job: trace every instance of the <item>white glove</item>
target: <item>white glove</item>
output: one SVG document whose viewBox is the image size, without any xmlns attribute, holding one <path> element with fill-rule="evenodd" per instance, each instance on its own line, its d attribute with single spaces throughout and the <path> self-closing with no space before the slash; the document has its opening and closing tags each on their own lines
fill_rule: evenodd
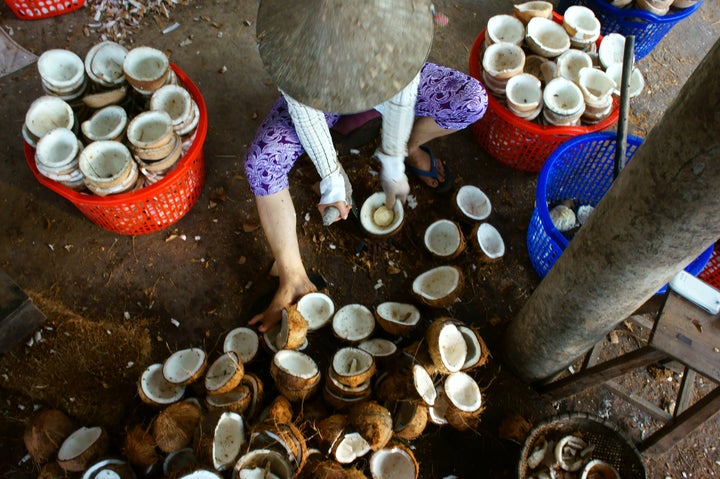
<svg viewBox="0 0 720 479">
<path fill-rule="evenodd" d="M 397 198 L 404 204 L 410 191 L 408 179 L 405 173 L 404 156 L 395 156 L 387 155 L 379 149 L 375 151 L 375 156 L 381 164 L 380 179 L 382 188 L 386 196 L 386 201 L 385 206 L 391 210 L 394 205 Z"/>
<path fill-rule="evenodd" d="M 322 179 L 320 183 L 320 191 L 321 197 L 319 203 L 321 205 L 325 205 L 347 200 L 346 196 L 345 179 L 338 169 L 337 171 Z"/>
</svg>

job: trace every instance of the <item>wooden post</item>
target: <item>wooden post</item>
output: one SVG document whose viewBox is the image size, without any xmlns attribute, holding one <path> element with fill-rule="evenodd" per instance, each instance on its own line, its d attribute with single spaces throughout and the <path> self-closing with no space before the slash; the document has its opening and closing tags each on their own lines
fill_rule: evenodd
<svg viewBox="0 0 720 479">
<path fill-rule="evenodd" d="M 597 207 L 586 224 L 582 227 L 508 328 L 504 336 L 503 353 L 505 363 L 526 381 L 534 383 L 550 379 L 571 364 L 644 303 L 669 280 L 720 237 L 720 82 L 716 79 L 720 66 L 720 40 L 713 47 L 689 79 L 657 125 L 652 130 Z"/>
<path fill-rule="evenodd" d="M 6 353 L 19 343 L 27 338 L 39 327 L 45 322 L 46 318 L 32 303 L 25 293 L 20 288 L 4 271 L 0 270 L 0 354 Z"/>
</svg>

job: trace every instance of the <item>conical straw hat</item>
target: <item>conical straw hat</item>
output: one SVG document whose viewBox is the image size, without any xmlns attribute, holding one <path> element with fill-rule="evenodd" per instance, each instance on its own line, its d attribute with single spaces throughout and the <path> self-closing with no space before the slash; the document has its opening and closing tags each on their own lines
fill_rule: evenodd
<svg viewBox="0 0 720 479">
<path fill-rule="evenodd" d="M 262 0 L 258 11 L 257 34 L 260 55 L 268 72 L 278 87 L 295 99 L 307 105 L 324 111 L 338 113 L 352 113 L 367 110 L 392 97 L 408 84 L 420 70 L 430 51 L 434 29 L 430 0 Z"/>
</svg>

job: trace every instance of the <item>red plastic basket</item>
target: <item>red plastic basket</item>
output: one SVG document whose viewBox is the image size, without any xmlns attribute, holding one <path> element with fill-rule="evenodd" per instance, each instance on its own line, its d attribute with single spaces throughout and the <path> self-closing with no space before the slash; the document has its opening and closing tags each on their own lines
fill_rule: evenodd
<svg viewBox="0 0 720 479">
<path fill-rule="evenodd" d="M 35 20 L 48 18 L 71 12 L 81 8 L 84 4 L 84 0 L 5 0 L 5 2 L 18 18 L 25 20 Z"/>
<path fill-rule="evenodd" d="M 720 242 L 717 242 L 712 255 L 702 271 L 698 274 L 698 278 L 718 289 L 720 289 Z"/>
<path fill-rule="evenodd" d="M 89 219 L 96 224 L 112 232 L 130 235 L 137 235 L 155 232 L 174 224 L 186 214 L 199 198 L 204 182 L 205 171 L 204 167 L 203 146 L 206 137 L 208 125 L 206 105 L 200 92 L 188 77 L 175 65 L 171 65 L 181 82 L 198 105 L 200 116 L 194 140 L 187 152 L 178 162 L 177 166 L 159 181 L 136 191 L 106 196 L 100 196 L 75 191 L 42 175 L 37 169 L 34 158 L 34 148 L 25 142 L 24 149 L 26 160 L 36 179 L 42 184 L 70 201 Z"/>
<path fill-rule="evenodd" d="M 565 141 L 579 135 L 601 131 L 613 126 L 619 119 L 619 101 L 615 98 L 612 112 L 609 117 L 594 125 L 588 126 L 573 126 L 563 127 L 542 125 L 521 118 L 515 115 L 496 99 L 492 95 L 488 95 L 488 108 L 484 116 L 471 126 L 474 135 L 479 144 L 496 160 L 518 170 L 536 173 L 540 171 L 545 161 L 556 148 Z M 476 39 L 471 50 L 469 60 L 469 73 L 482 84 L 482 67 L 481 63 L 484 39 L 486 30 L 483 30 Z M 553 12 L 553 20 L 562 24 L 563 17 Z"/>
</svg>

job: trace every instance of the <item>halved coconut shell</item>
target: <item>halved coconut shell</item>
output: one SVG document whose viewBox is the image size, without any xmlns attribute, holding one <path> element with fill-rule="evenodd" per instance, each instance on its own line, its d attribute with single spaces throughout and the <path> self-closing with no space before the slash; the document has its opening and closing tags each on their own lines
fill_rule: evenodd
<svg viewBox="0 0 720 479">
<path fill-rule="evenodd" d="M 175 452 L 169 453 L 164 460 L 162 472 L 165 477 L 170 477 L 177 478 L 196 470 L 199 462 L 193 448 L 187 447 Z"/>
<path fill-rule="evenodd" d="M 521 20 L 523 24 L 527 24 L 529 20 L 535 17 L 539 17 L 551 19 L 553 10 L 553 4 L 546 1 L 528 1 L 523 3 L 514 5 L 513 8 L 513 12 L 516 17 Z"/>
<path fill-rule="evenodd" d="M 430 406 L 428 410 L 428 418 L 433 424 L 440 425 L 445 425 L 449 423 L 446 417 L 448 406 L 447 398 L 443 392 L 443 385 L 439 384 L 436 388 L 436 393 L 437 397 L 434 405 Z"/>
<path fill-rule="evenodd" d="M 298 310 L 296 305 L 292 305 L 282 311 L 282 316 L 280 324 L 280 329 L 276 338 L 276 345 L 278 349 L 299 349 L 306 341 L 306 336 L 308 329 L 308 323 L 303 316 Z"/>
<path fill-rule="evenodd" d="M 76 428 L 71 419 L 63 412 L 57 409 L 47 409 L 39 412 L 31 418 L 25 428 L 23 439 L 28 452 L 35 462 L 42 464 L 54 458 L 63 442 Z"/>
<path fill-rule="evenodd" d="M 201 413 L 200 408 L 196 401 L 187 400 L 170 405 L 157 415 L 154 420 L 152 426 L 153 435 L 160 450 L 166 453 L 175 452 L 188 446 L 191 442 L 196 428 L 200 421 Z"/>
<path fill-rule="evenodd" d="M 325 454 L 330 454 L 334 447 L 337 440 L 345 434 L 348 426 L 348 417 L 344 414 L 334 414 L 323 419 L 316 424 L 315 429 L 317 433 L 317 441 L 321 452 Z"/>
<path fill-rule="evenodd" d="M 157 363 L 151 365 L 144 370 L 139 379 L 137 384 L 137 388 L 139 396 L 144 403 L 155 406 L 166 406 L 180 400 L 183 396 L 185 392 L 185 387 L 180 385 L 169 382 L 163 375 L 163 364 Z"/>
<path fill-rule="evenodd" d="M 385 206 L 385 192 L 376 192 L 369 197 L 363 204 L 360 211 L 360 220 L 363 227 L 370 235 L 380 238 L 394 235 L 400 230 L 404 222 L 404 213 L 403 206 L 400 200 L 396 200 L 392 210 L 388 210 Z"/>
<path fill-rule="evenodd" d="M 61 445 L 57 455 L 57 462 L 65 471 L 74 472 L 79 472 L 85 470 L 91 464 L 106 452 L 109 446 L 109 438 L 107 432 L 101 427 L 97 426 L 95 427 L 82 427 L 76 430 L 67 437 Z"/>
<path fill-rule="evenodd" d="M 550 19 L 539 17 L 533 17 L 527 24 L 525 41 L 527 46 L 536 54 L 549 58 L 554 58 L 566 51 L 571 47 L 570 37 L 562 25 L 556 23 Z"/>
<path fill-rule="evenodd" d="M 247 364 L 253 360 L 256 356 L 259 348 L 259 335 L 253 330 L 246 327 L 239 327 L 230 331 L 225 337 L 223 345 L 223 352 L 227 352 L 231 351 L 235 352 L 243 363 Z"/>
<path fill-rule="evenodd" d="M 246 441 L 245 424 L 241 415 L 231 412 L 225 412 L 221 416 L 214 430 L 213 443 L 213 465 L 216 470 L 223 471 L 231 468 L 239 456 L 242 448 Z"/>
<path fill-rule="evenodd" d="M 371 336 L 375 326 L 375 319 L 373 313 L 365 306 L 361 304 L 349 304 L 340 308 L 333 317 L 332 322 L 332 328 L 335 336 L 351 343 L 358 343 L 369 338 Z"/>
<path fill-rule="evenodd" d="M 269 478 L 290 479 L 294 478 L 294 468 L 283 454 L 277 451 L 269 449 L 254 449 L 241 456 L 234 467 L 234 477 L 245 479 L 246 478 Z"/>
<path fill-rule="evenodd" d="M 251 419 L 259 412 L 264 398 L 264 384 L 257 374 L 248 371 L 244 376 L 240 386 L 246 386 L 250 389 L 251 395 L 251 400 L 245 412 L 235 411 L 244 415 L 246 419 Z"/>
<path fill-rule="evenodd" d="M 459 225 L 453 221 L 446 219 L 441 219 L 434 222 L 425 230 L 424 239 L 424 244 L 427 250 L 435 257 L 445 259 L 452 259 L 456 257 L 464 251 L 466 246 L 464 237 Z"/>
<path fill-rule="evenodd" d="M 135 473 L 130 465 L 126 462 L 120 459 L 112 458 L 107 458 L 99 460 L 86 469 L 83 474 L 82 479 L 135 479 L 136 477 Z"/>
<path fill-rule="evenodd" d="M 323 292 L 313 292 L 303 295 L 298 301 L 296 305 L 297 309 L 307 322 L 307 327 L 309 331 L 314 331 L 326 325 L 332 317 L 335 311 L 335 307 L 331 298 Z"/>
<path fill-rule="evenodd" d="M 369 466 L 370 472 L 373 479 L 417 479 L 419 474 L 419 465 L 412 451 L 404 445 L 397 443 L 392 446 L 381 449 L 373 453 L 370 459 Z"/>
<path fill-rule="evenodd" d="M 205 403 L 209 410 L 220 410 L 244 414 L 248 409 L 254 399 L 252 389 L 250 385 L 242 383 L 235 388 L 227 392 L 219 394 L 208 394 L 205 398 Z"/>
<path fill-rule="evenodd" d="M 356 405 L 352 406 L 348 414 L 350 422 L 350 428 L 360 433 L 367 442 L 372 450 L 376 451 L 384 447 L 389 441 L 393 433 L 392 415 L 388 409 L 374 401 L 367 401 Z"/>
<path fill-rule="evenodd" d="M 205 469 L 199 469 L 192 472 L 185 474 L 181 474 L 177 479 L 223 479 L 222 476 L 215 472 Z"/>
<path fill-rule="evenodd" d="M 581 475 L 581 479 L 591 479 L 595 478 L 600 479 L 620 479 L 620 475 L 616 469 L 610 464 L 599 459 L 593 459 L 588 462 L 583 469 Z"/>
<path fill-rule="evenodd" d="M 204 350 L 197 348 L 190 348 L 177 351 L 167 358 L 163 364 L 162 373 L 166 380 L 174 384 L 182 385 L 186 385 L 191 383 L 202 376 L 207 365 L 207 355 Z"/>
<path fill-rule="evenodd" d="M 463 325 L 458 325 L 458 327 L 465 340 L 467 347 L 466 359 L 461 369 L 464 370 L 470 370 L 482 366 L 486 364 L 490 355 L 489 351 L 482 337 L 477 330 Z"/>
<path fill-rule="evenodd" d="M 304 389 L 317 383 L 320 378 L 320 371 L 316 363 L 311 357 L 304 353 L 292 350 L 282 350 L 275 354 L 271 363 L 270 370 L 272 376 L 276 384 L 293 389 Z"/>
<path fill-rule="evenodd" d="M 443 387 L 443 392 L 448 405 L 445 416 L 449 424 L 457 430 L 475 429 L 479 421 L 479 416 L 484 409 L 481 392 L 477 383 L 472 377 L 463 372 L 455 372 L 446 377 Z"/>
<path fill-rule="evenodd" d="M 161 458 L 156 449 L 157 445 L 152 434 L 140 425 L 134 425 L 127 433 L 124 440 L 123 449 L 124 455 L 132 465 L 145 470 L 156 464 Z"/>
<path fill-rule="evenodd" d="M 456 192 L 454 200 L 455 207 L 461 215 L 462 219 L 473 221 L 480 221 L 486 219 L 490 214 L 492 210 L 491 202 L 485 193 L 479 187 L 472 185 L 464 185 Z"/>
<path fill-rule="evenodd" d="M 392 409 L 393 413 L 393 421 L 394 435 L 399 438 L 406 440 L 414 440 L 421 436 L 425 429 L 429 421 L 428 414 L 428 406 L 411 400 L 396 401 Z"/>
<path fill-rule="evenodd" d="M 437 398 L 437 395 L 434 383 L 426 368 L 419 364 L 414 364 L 412 367 L 412 377 L 413 379 L 412 383 L 416 394 L 425 404 L 432 406 L 435 402 Z"/>
<path fill-rule="evenodd" d="M 322 392 L 322 397 L 325 403 L 335 410 L 338 411 L 345 411 L 354 405 L 358 404 L 367 400 L 370 396 L 372 389 L 368 388 L 365 393 L 361 395 L 339 394 L 335 392 L 332 387 L 328 387 L 329 382 L 326 382 Z"/>
<path fill-rule="evenodd" d="M 333 371 L 331 366 L 328 372 L 328 375 L 325 382 L 325 388 L 334 395 L 351 400 L 369 397 L 372 391 L 372 380 L 370 379 L 356 386 L 349 386 L 341 382 Z"/>
<path fill-rule="evenodd" d="M 353 388 L 369 381 L 376 369 L 374 358 L 371 354 L 361 349 L 353 347 L 346 347 L 338 350 L 333 356 L 331 364 L 332 376 L 343 385 Z"/>
<path fill-rule="evenodd" d="M 218 394 L 224 394 L 229 392 L 236 388 L 240 383 L 244 375 L 244 368 L 243 364 L 239 359 L 236 353 L 232 351 L 228 351 L 216 359 L 207 370 L 205 377 L 205 387 L 209 395 Z"/>
<path fill-rule="evenodd" d="M 437 318 L 428 328 L 425 336 L 429 353 L 433 363 L 441 373 L 447 374 L 459 371 L 465 363 L 467 355 L 467 345 L 463 336 L 454 320 L 447 318 Z"/>
<path fill-rule="evenodd" d="M 598 48 L 598 53 L 599 59 L 605 70 L 612 65 L 619 63 L 622 64 L 624 60 L 624 55 L 625 37 L 619 33 L 608 33 L 610 34 L 604 35 Z"/>
<path fill-rule="evenodd" d="M 457 300 L 464 283 L 464 279 L 462 271 L 458 266 L 441 266 L 428 270 L 417 277 L 412 284 L 412 293 L 419 301 L 428 306 L 436 308 L 445 308 L 449 307 Z"/>
<path fill-rule="evenodd" d="M 505 250 L 505 245 L 501 235 L 496 228 L 488 223 L 482 223 L 474 229 L 472 234 L 473 240 L 481 252 L 481 258 L 486 262 L 493 262 L 498 261 L 504 256 Z"/>
<path fill-rule="evenodd" d="M 308 451 L 305 438 L 299 429 L 293 423 L 277 423 L 271 420 L 265 420 L 254 427 L 249 446 L 250 450 L 260 447 L 279 450 L 285 453 L 290 464 L 295 468 L 296 472 L 300 471 L 303 467 L 307 459 Z"/>
<path fill-rule="evenodd" d="M 381 328 L 388 333 L 397 336 L 403 336 L 412 332 L 416 327 L 421 317 L 419 309 L 412 304 L 396 302 L 385 302 L 380 304 L 375 308 L 374 317 Z"/>
<path fill-rule="evenodd" d="M 388 364 L 398 354 L 398 348 L 393 342 L 388 339 L 382 338 L 373 338 L 364 341 L 358 344 L 358 348 L 366 351 L 373 355 L 377 364 L 382 367 Z"/>
<path fill-rule="evenodd" d="M 371 451 L 370 443 L 358 432 L 352 432 L 343 435 L 337 440 L 331 455 L 332 455 L 339 464 L 349 464 L 362 457 Z"/>
</svg>

